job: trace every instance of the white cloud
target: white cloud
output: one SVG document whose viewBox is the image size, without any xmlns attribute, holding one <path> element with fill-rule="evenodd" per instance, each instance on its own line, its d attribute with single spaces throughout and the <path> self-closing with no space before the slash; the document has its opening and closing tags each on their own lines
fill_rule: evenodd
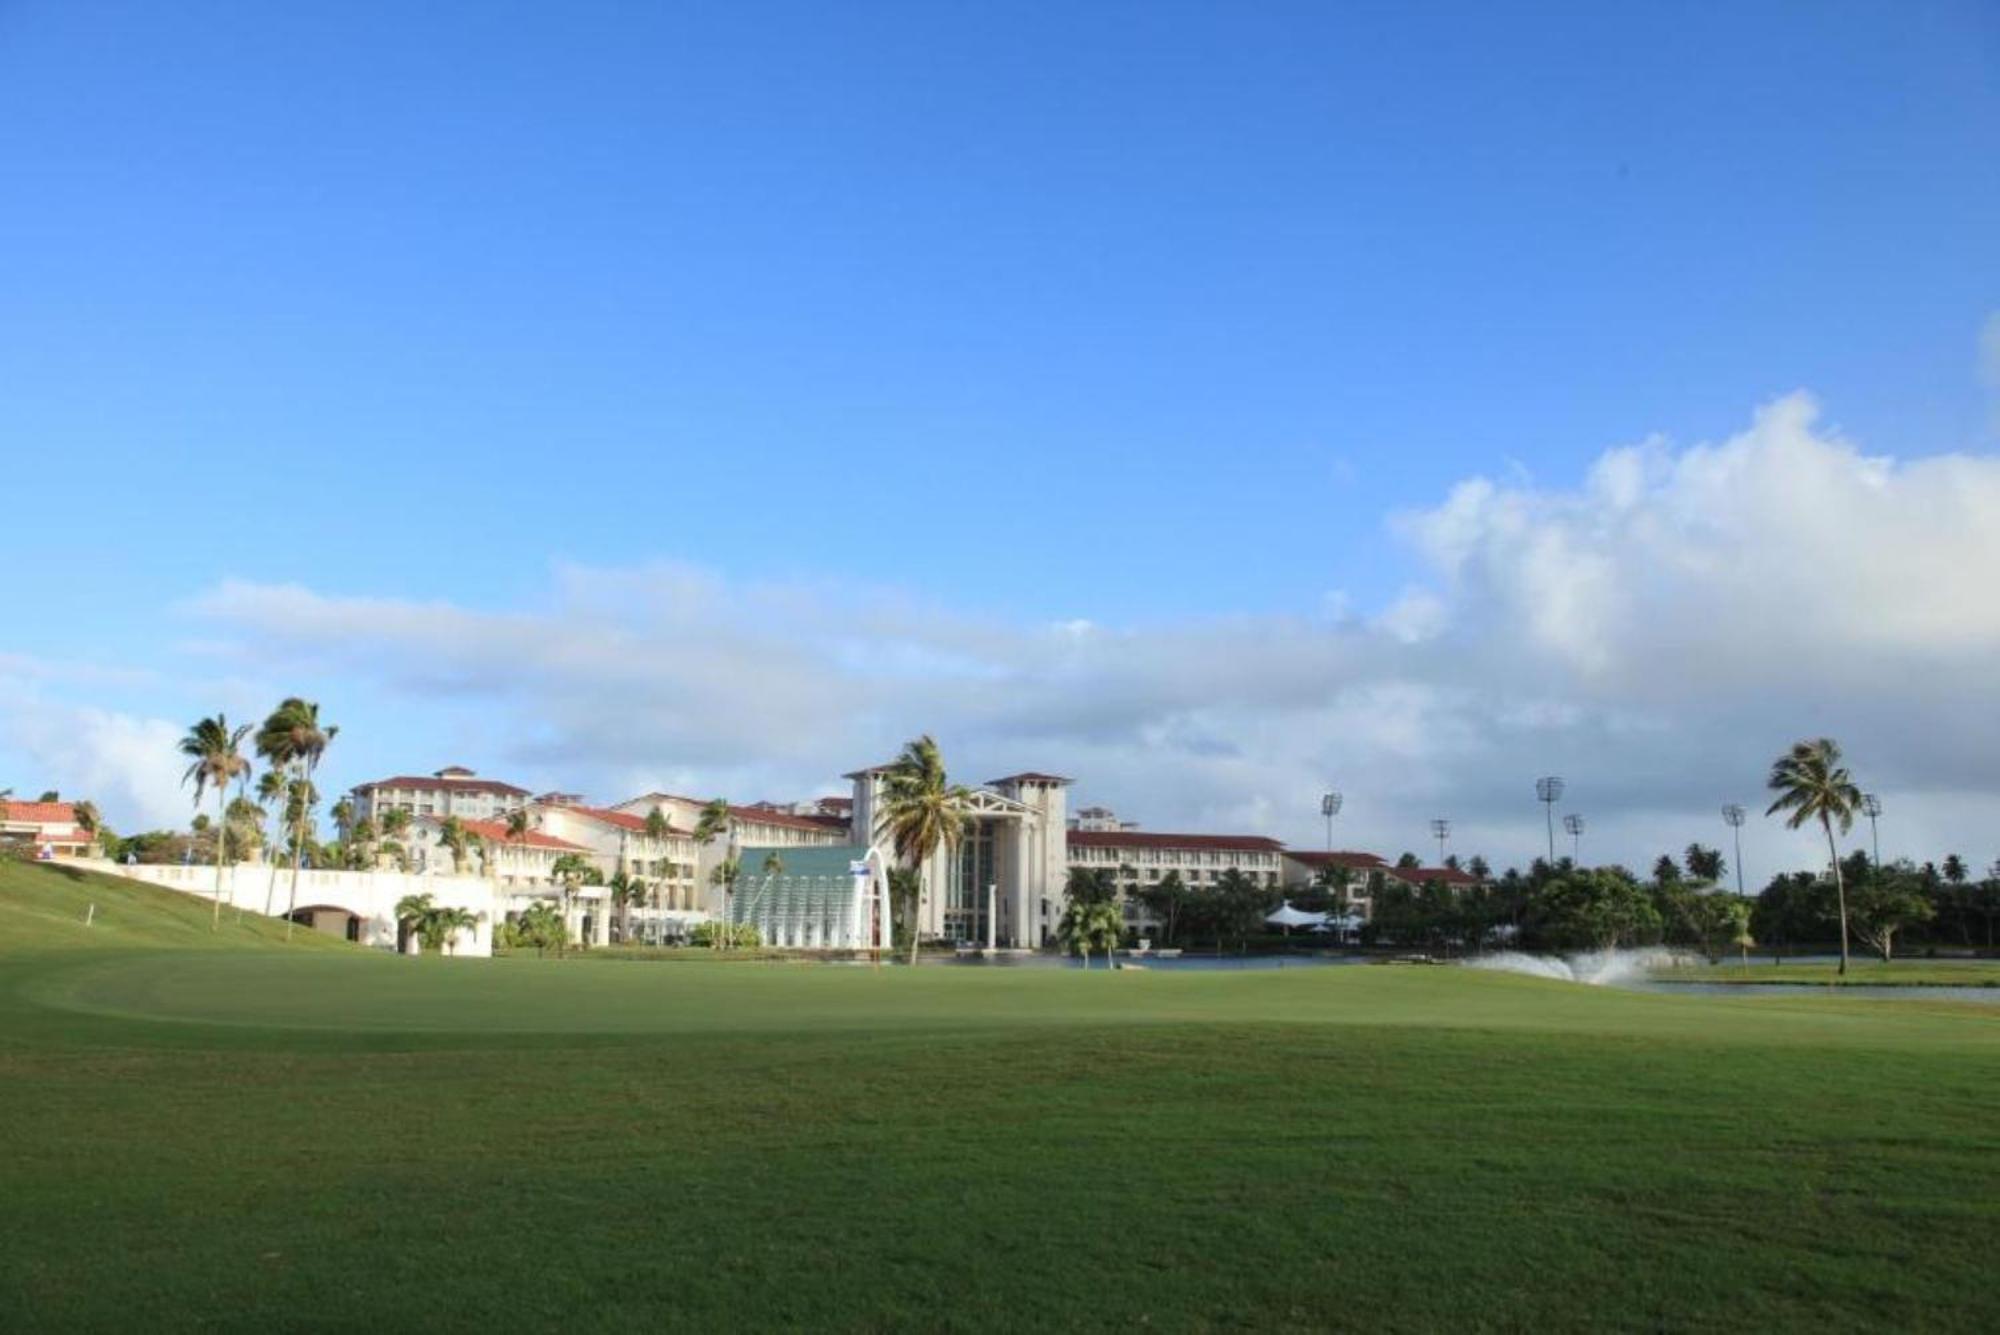
<svg viewBox="0 0 2000 1335">
<path fill-rule="evenodd" d="M 27 796 L 52 787 L 71 797 L 90 797 L 110 817 L 136 825 L 180 826 L 192 815 L 189 795 L 179 782 L 183 767 L 175 749 L 183 730 L 164 720 L 69 704 L 47 696 L 42 686 L 53 675 L 16 656 L 0 666 L 0 753 L 20 768 L 1 778 Z M 125 681 L 133 675 L 108 669 L 84 671 L 84 682 Z"/>
<path fill-rule="evenodd" d="M 416 714 L 474 718 L 520 768 L 608 798 L 654 786 L 751 798 L 823 791 L 919 731 L 934 731 L 969 780 L 1031 766 L 1076 775 L 1079 794 L 1157 827 L 1252 828 L 1317 844 L 1316 795 L 1330 782 L 1347 792 L 1343 839 L 1395 851 L 1422 848 L 1431 816 L 1454 818 L 1456 850 L 1522 862 L 1543 844 L 1533 776 L 1561 771 L 1590 823 L 1586 850 L 1639 862 L 1692 838 L 1719 839 L 1721 801 L 1754 802 L 1768 758 L 1799 735 L 1840 735 L 1865 783 L 1882 789 L 1906 832 L 1953 844 L 1982 864 L 1995 854 L 2000 712 L 1993 707 L 2000 627 L 2000 459 L 1948 453 L 1904 461 L 1870 455 L 1820 425 L 1814 401 L 1800 393 L 1767 404 L 1738 436 L 1681 449 L 1660 438 L 1609 450 L 1571 487 L 1536 486 L 1521 473 L 1460 483 L 1436 506 L 1395 520 L 1431 576 L 1375 615 L 1242 616 L 1131 627 L 1088 607 L 1042 622 L 1010 622 L 922 604 L 892 589 L 738 582 L 688 565 L 559 569 L 543 604 L 504 612 L 228 580 L 188 606 L 221 666 L 264 681 L 320 672 Z M 184 819 L 166 723 L 76 711 L 28 731 L 30 746 L 85 784 L 117 785 L 152 819 Z M 1753 825 L 1753 866 L 1811 856 L 1804 843 Z M 394 730 L 396 717 L 354 718 L 349 700 L 337 712 L 350 729 Z M 426 768 L 456 757 L 412 754 L 399 763 Z"/>
</svg>

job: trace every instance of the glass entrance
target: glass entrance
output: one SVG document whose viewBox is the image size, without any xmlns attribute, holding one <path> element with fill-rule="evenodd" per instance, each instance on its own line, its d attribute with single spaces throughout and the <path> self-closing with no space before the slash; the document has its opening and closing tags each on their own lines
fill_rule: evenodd
<svg viewBox="0 0 2000 1335">
<path fill-rule="evenodd" d="M 944 926 L 946 935 L 954 941 L 984 946 L 987 940 L 989 906 L 987 887 L 997 882 L 995 859 L 995 821 L 981 819 L 975 822 L 973 828 L 961 841 L 954 860 L 945 903 Z"/>
</svg>

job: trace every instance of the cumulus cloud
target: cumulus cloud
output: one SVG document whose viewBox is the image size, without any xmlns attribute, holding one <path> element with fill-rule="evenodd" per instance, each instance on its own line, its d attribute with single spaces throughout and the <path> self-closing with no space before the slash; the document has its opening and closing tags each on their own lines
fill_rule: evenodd
<svg viewBox="0 0 2000 1335">
<path fill-rule="evenodd" d="M 77 664 L 55 664 L 21 655 L 0 656 L 0 753 L 24 768 L 2 777 L 26 797 L 51 786 L 68 796 L 92 798 L 106 813 L 133 824 L 173 826 L 185 823 L 190 813 L 188 793 L 180 784 L 181 765 L 174 750 L 183 730 L 164 720 L 69 703 L 47 693 L 49 683 L 124 684 L 147 678 L 148 674 Z"/>
<path fill-rule="evenodd" d="M 414 708 L 476 712 L 510 742 L 509 761 L 608 796 L 655 785 L 758 797 L 831 789 L 843 770 L 882 759 L 914 732 L 935 731 L 970 779 L 1030 766 L 1076 775 L 1081 799 L 1106 802 L 1154 827 L 1243 828 L 1316 841 L 1316 794 L 1330 781 L 1346 790 L 1349 838 L 1386 849 L 1419 848 L 1430 816 L 1453 817 L 1458 850 L 1523 861 L 1541 842 L 1531 778 L 1557 769 L 1590 816 L 1591 851 L 1630 859 L 1720 833 L 1716 805 L 1754 799 L 1768 757 L 1798 736 L 1829 732 L 1845 739 L 1864 778 L 1892 794 L 1912 850 L 1933 853 L 1954 839 L 1973 857 L 2000 834 L 1972 819 L 2000 802 L 2000 713 L 1991 702 L 2000 638 L 2000 460 L 1973 455 L 1875 456 L 1826 428 L 1807 394 L 1770 402 L 1733 438 L 1681 448 L 1659 438 L 1606 451 L 1573 487 L 1536 487 L 1517 475 L 1464 481 L 1434 507 L 1394 518 L 1424 576 L 1376 616 L 1225 617 L 1129 627 L 1091 607 L 1042 623 L 1006 622 L 864 586 L 742 583 L 690 565 L 560 569 L 540 606 L 503 612 L 239 581 L 220 583 L 189 606 L 240 669 L 320 672 L 374 685 Z"/>
</svg>

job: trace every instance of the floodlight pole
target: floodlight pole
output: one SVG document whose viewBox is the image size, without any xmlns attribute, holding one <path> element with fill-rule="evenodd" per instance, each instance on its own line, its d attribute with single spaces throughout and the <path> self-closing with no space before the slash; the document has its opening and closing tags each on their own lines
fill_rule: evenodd
<svg viewBox="0 0 2000 1335">
<path fill-rule="evenodd" d="M 1431 834 L 1437 839 L 1440 849 L 1439 867 L 1443 867 L 1446 854 L 1446 845 L 1450 831 L 1450 821 L 1445 818 L 1435 818 L 1430 823 Z"/>
<path fill-rule="evenodd" d="M 1722 807 L 1722 814 L 1726 824 L 1732 828 L 1734 837 L 1735 865 L 1739 899 L 1745 898 L 1744 877 L 1741 849 L 1741 830 L 1746 818 L 1745 809 L 1740 805 L 1732 803 Z"/>
<path fill-rule="evenodd" d="M 1551 775 L 1536 780 L 1536 796 L 1545 806 L 1548 847 L 1548 864 L 1553 869 L 1555 862 L 1553 831 L 1553 804 L 1561 798 L 1565 786 L 1562 777 Z"/>
<path fill-rule="evenodd" d="M 1325 817 L 1327 824 L 1327 850 L 1330 854 L 1333 850 L 1333 830 L 1334 818 L 1339 814 L 1344 801 L 1343 796 L 1339 791 L 1329 790 L 1321 798 L 1321 814 Z"/>
<path fill-rule="evenodd" d="M 1585 819 L 1580 813 L 1571 813 L 1565 816 L 1564 829 L 1573 837 L 1573 864 L 1580 867 L 1580 839 L 1585 830 Z"/>
<path fill-rule="evenodd" d="M 1877 795 L 1870 793 L 1863 796 L 1862 809 L 1869 820 L 1871 827 L 1871 840 L 1874 863 L 1874 870 L 1879 871 L 1880 865 L 1878 817 L 1883 813 L 1883 805 Z"/>
</svg>

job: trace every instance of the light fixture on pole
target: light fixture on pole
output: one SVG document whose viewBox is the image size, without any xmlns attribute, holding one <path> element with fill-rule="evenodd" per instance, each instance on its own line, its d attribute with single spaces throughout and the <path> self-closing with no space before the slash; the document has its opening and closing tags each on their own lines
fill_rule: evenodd
<svg viewBox="0 0 2000 1335">
<path fill-rule="evenodd" d="M 1446 844 L 1450 833 L 1451 823 L 1447 818 L 1435 818 L 1430 823 L 1430 829 L 1433 836 L 1439 842 L 1440 853 L 1439 864 L 1441 868 L 1445 863 L 1446 851 Z"/>
<path fill-rule="evenodd" d="M 1585 828 L 1585 821 L 1582 815 L 1575 813 L 1567 814 L 1563 823 L 1565 831 L 1571 835 L 1573 840 L 1573 863 L 1580 866 L 1580 840 Z"/>
<path fill-rule="evenodd" d="M 1330 854 L 1333 850 L 1333 820 L 1339 813 L 1343 804 L 1343 795 L 1337 791 L 1328 791 L 1322 796 L 1320 809 L 1327 822 L 1327 850 Z"/>
<path fill-rule="evenodd" d="M 1545 804 L 1548 839 L 1548 864 L 1553 867 L 1555 860 L 1553 834 L 1554 829 L 1553 814 L 1553 804 L 1562 798 L 1565 786 L 1562 777 L 1550 775 L 1538 779 L 1535 784 L 1537 800 Z"/>
<path fill-rule="evenodd" d="M 1734 836 L 1735 865 L 1739 899 L 1744 897 L 1744 878 L 1741 849 L 1741 829 L 1745 822 L 1746 814 L 1745 809 L 1740 805 L 1732 803 L 1722 806 L 1721 813 L 1726 824 L 1732 828 Z"/>
<path fill-rule="evenodd" d="M 1876 794 L 1864 794 L 1862 801 L 1862 811 L 1870 820 L 1874 867 L 1879 868 L 1880 864 L 1878 819 L 1883 811 L 1883 804 Z"/>
</svg>

